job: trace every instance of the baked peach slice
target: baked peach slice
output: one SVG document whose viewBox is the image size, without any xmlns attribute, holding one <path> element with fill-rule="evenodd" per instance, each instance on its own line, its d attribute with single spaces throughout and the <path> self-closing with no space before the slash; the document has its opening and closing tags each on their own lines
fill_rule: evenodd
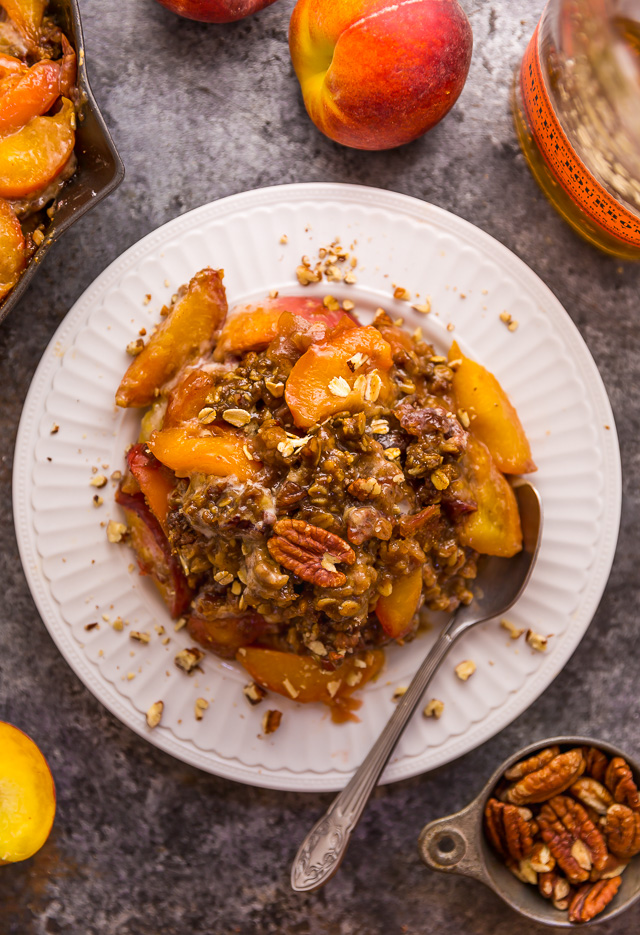
<svg viewBox="0 0 640 935">
<path fill-rule="evenodd" d="M 330 706 L 340 705 L 357 689 L 378 674 L 384 662 L 384 654 L 381 650 L 371 651 L 348 658 L 338 667 L 332 671 L 325 670 L 313 657 L 301 656 L 291 653 L 257 647 L 245 647 L 238 650 L 237 659 L 247 671 L 253 680 L 265 688 L 301 703 L 320 702 Z M 361 667 L 356 666 L 356 659 L 365 666 Z M 361 679 L 353 678 L 357 672 L 361 674 Z"/>
<path fill-rule="evenodd" d="M 61 110 L 53 116 L 36 116 L 24 127 L 0 140 L 0 198 L 19 199 L 45 188 L 63 169 L 72 155 L 75 143 L 75 132 L 76 116 L 74 106 L 70 100 L 63 98 Z"/>
<path fill-rule="evenodd" d="M 218 476 L 234 476 L 244 481 L 257 477 L 262 464 L 252 458 L 248 446 L 248 440 L 245 435 L 209 426 L 215 434 L 204 435 L 201 428 L 194 424 L 163 429 L 153 433 L 147 444 L 157 459 L 172 470 L 179 477 L 187 477 L 195 473 L 200 473 Z"/>
<path fill-rule="evenodd" d="M 516 497 L 510 484 L 496 465 L 488 448 L 484 443 L 471 435 L 461 463 L 464 479 L 452 482 L 452 493 L 466 485 L 465 493 L 470 492 L 477 505 L 477 509 L 462 516 L 459 522 L 459 538 L 461 543 L 482 554 L 504 557 L 511 557 L 522 549 L 522 533 Z"/>
<path fill-rule="evenodd" d="M 56 801 L 54 781 L 45 757 L 31 738 L 17 728 L 5 722 L 0 722 L 0 864 L 14 863 L 29 858 L 39 850 L 48 838 L 55 817 Z"/>
<path fill-rule="evenodd" d="M 15 286 L 27 262 L 25 248 L 25 242 L 20 223 L 9 203 L 5 199 L 0 199 L 0 300 Z"/>
<path fill-rule="evenodd" d="M 203 370 L 198 369 L 189 371 L 177 385 L 170 392 L 162 426 L 164 428 L 173 427 L 196 418 L 201 410 L 205 406 L 207 397 L 215 385 L 215 379 L 213 375 Z"/>
<path fill-rule="evenodd" d="M 383 338 L 388 342 L 391 348 L 391 352 L 394 359 L 414 350 L 413 342 L 411 337 L 407 332 L 390 322 L 380 324 L 378 329 Z"/>
<path fill-rule="evenodd" d="M 387 596 L 381 596 L 376 604 L 375 613 L 385 633 L 393 639 L 401 639 L 411 631 L 414 617 L 418 609 L 422 592 L 422 568 L 417 568 L 412 572 L 399 578 L 394 582 L 391 594 Z"/>
<path fill-rule="evenodd" d="M 176 479 L 173 473 L 147 450 L 146 444 L 135 444 L 128 450 L 127 459 L 129 469 L 136 480 L 152 513 L 166 533 L 166 521 L 169 509 L 169 499 L 176 486 Z"/>
<path fill-rule="evenodd" d="M 159 522 L 151 511 L 142 492 L 130 494 L 124 491 L 121 484 L 114 498 L 124 511 L 129 534 L 130 542 L 137 558 L 141 574 L 150 576 L 173 617 L 181 616 L 190 604 L 192 593 L 179 561 L 171 552 L 168 540 Z"/>
<path fill-rule="evenodd" d="M 306 428 L 343 410 L 357 411 L 378 398 L 385 399 L 390 389 L 387 373 L 393 363 L 390 345 L 382 337 L 376 328 L 369 326 L 358 326 L 341 332 L 320 343 L 314 344 L 297 360 L 286 383 L 285 398 L 297 426 Z"/>
<path fill-rule="evenodd" d="M 47 61 L 39 61 L 23 74 L 9 76 L 0 85 L 0 136 L 8 135 L 26 126 L 31 119 L 47 113 L 60 95 L 60 67 L 57 62 Z"/>
<path fill-rule="evenodd" d="M 29 41 L 33 44 L 37 44 L 40 34 L 41 25 L 48 0 L 0 0 L 0 6 L 4 8 L 7 15 Z"/>
<path fill-rule="evenodd" d="M 302 296 L 282 296 L 259 303 L 237 306 L 231 311 L 221 332 L 214 354 L 214 360 L 221 361 L 228 356 L 240 356 L 250 350 L 257 351 L 264 350 L 278 334 L 278 321 L 283 312 L 288 312 L 310 321 L 322 323 L 327 329 L 335 326 L 345 313 L 340 310 L 333 311 L 324 307 L 321 300 Z"/>
<path fill-rule="evenodd" d="M 497 466 L 503 473 L 514 474 L 528 473 L 537 470 L 533 460 L 529 443 L 517 413 L 495 376 L 484 367 L 464 356 L 454 341 L 449 352 L 449 360 L 460 361 L 454 373 L 453 386 L 458 406 L 467 412 L 470 419 L 469 432 L 487 446 Z"/>
<path fill-rule="evenodd" d="M 225 318 L 227 311 L 226 294 L 222 283 L 223 271 L 204 268 L 193 277 L 184 291 L 179 292 L 178 297 L 164 321 L 152 335 L 141 353 L 132 360 L 121 382 L 116 394 L 116 404 L 122 407 L 144 407 L 150 405 L 164 385 L 175 376 L 188 363 L 209 354 L 215 342 L 218 330 Z"/>
<path fill-rule="evenodd" d="M 252 643 L 269 631 L 270 627 L 261 616 L 255 613 L 250 613 L 240 616 L 221 616 L 214 618 L 204 618 L 193 612 L 188 619 L 188 630 L 190 635 L 195 641 L 221 658 L 234 659 L 239 649 Z"/>
<path fill-rule="evenodd" d="M 13 75 L 19 75 L 27 71 L 27 66 L 19 59 L 6 53 L 0 52 L 0 79 L 3 79 L 8 76 Z"/>
</svg>

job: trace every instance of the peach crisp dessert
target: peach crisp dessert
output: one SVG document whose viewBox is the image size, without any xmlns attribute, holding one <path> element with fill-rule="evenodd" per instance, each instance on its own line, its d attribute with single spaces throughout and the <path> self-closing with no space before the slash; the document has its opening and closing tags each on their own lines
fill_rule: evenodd
<svg viewBox="0 0 640 935">
<path fill-rule="evenodd" d="M 128 346 L 134 357 L 116 393 L 118 406 L 145 409 L 139 440 L 127 452 L 128 471 L 116 492 L 142 572 L 152 577 L 174 618 L 186 615 L 191 639 L 219 656 L 240 661 L 257 685 L 301 702 L 325 702 L 338 720 L 358 706 L 350 695 L 380 672 L 385 643 L 406 641 L 417 631 L 419 607 L 448 612 L 471 600 L 478 553 L 509 557 L 521 549 L 521 529 L 515 498 L 506 476 L 536 470 L 519 418 L 494 376 L 452 346 L 448 360 L 418 335 L 407 334 L 381 308 L 367 326 L 333 300 L 286 295 L 228 311 L 222 272 L 207 267 L 180 289 L 151 338 Z"/>
<path fill-rule="evenodd" d="M 76 84 L 76 53 L 53 16 L 49 14 L 47 0 L 0 0 L 0 302 L 17 283 L 28 262 L 44 239 L 43 209 L 49 205 L 47 221 L 53 216 L 56 200 L 65 182 L 75 173 L 77 162 L 74 151 L 76 136 L 76 107 L 79 102 L 79 94 Z"/>
</svg>

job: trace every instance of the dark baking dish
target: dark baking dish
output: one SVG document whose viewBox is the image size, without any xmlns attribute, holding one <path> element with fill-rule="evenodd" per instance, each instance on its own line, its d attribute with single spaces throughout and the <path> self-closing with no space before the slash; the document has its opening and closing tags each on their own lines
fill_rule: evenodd
<svg viewBox="0 0 640 935">
<path fill-rule="evenodd" d="M 116 188 L 124 177 L 124 166 L 113 143 L 89 86 L 78 0 L 51 0 L 47 9 L 57 20 L 76 50 L 78 61 L 78 84 L 82 97 L 80 112 L 82 119 L 78 121 L 75 148 L 78 164 L 75 174 L 64 186 L 56 202 L 56 212 L 50 221 L 44 209 L 35 216 L 36 225 L 43 221 L 45 238 L 28 264 L 16 286 L 0 303 L 0 323 L 4 320 L 20 300 L 44 259 L 49 248 L 71 225 Z"/>
</svg>

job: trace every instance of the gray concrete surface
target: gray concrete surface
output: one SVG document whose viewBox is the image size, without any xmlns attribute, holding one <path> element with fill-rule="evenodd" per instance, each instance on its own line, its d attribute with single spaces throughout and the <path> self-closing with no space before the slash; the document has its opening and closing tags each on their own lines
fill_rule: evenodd
<svg viewBox="0 0 640 935">
<path fill-rule="evenodd" d="M 640 374 L 639 269 L 601 256 L 577 239 L 549 207 L 530 176 L 518 149 L 507 104 L 511 75 L 538 17 L 543 0 L 463 0 L 474 29 L 475 49 L 468 83 L 454 112 L 427 137 L 397 151 L 369 154 L 346 150 L 319 135 L 306 116 L 289 61 L 286 30 L 293 0 L 281 0 L 255 17 L 224 28 L 181 21 L 151 0 L 81 0 L 90 74 L 96 94 L 128 170 L 121 189 L 76 226 L 51 252 L 34 286 L 0 333 L 1 447 L 0 532 L 3 598 L 0 611 L 0 718 L 19 724 L 39 743 L 50 759 L 58 787 L 58 813 L 51 840 L 33 860 L 0 869 L 0 935 L 360 935 L 540 935 L 544 929 L 521 920 L 478 884 L 432 874 L 417 860 L 416 837 L 424 821 L 461 807 L 479 788 L 496 763 L 518 746 L 562 729 L 610 738 L 640 754 L 637 654 Z M 356 835 L 339 876 L 317 895 L 299 896 L 288 890 L 289 864 L 301 836 L 329 801 L 329 797 L 257 790 L 200 773 L 159 752 L 118 723 L 85 689 L 57 652 L 34 607 L 20 565 L 12 524 L 10 489 L 13 445 L 22 404 L 37 362 L 58 322 L 99 272 L 136 239 L 179 213 L 228 194 L 283 181 L 337 180 L 380 186 L 424 198 L 468 219 L 502 241 L 537 272 L 562 301 L 589 344 L 610 394 L 620 435 L 624 476 L 623 528 L 610 582 L 590 630 L 564 671 L 530 709 L 492 741 L 443 770 L 378 790 Z M 599 930 L 605 935 L 635 935 L 640 925 L 640 906 Z"/>
</svg>

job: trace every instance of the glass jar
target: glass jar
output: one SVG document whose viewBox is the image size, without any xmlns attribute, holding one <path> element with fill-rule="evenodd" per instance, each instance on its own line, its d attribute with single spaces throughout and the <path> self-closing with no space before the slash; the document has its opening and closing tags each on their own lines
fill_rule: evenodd
<svg viewBox="0 0 640 935">
<path fill-rule="evenodd" d="M 580 235 L 605 252 L 629 259 L 640 259 L 640 0 L 549 0 L 515 77 L 513 93 L 513 110 L 518 139 L 534 176 L 556 209 Z"/>
</svg>

